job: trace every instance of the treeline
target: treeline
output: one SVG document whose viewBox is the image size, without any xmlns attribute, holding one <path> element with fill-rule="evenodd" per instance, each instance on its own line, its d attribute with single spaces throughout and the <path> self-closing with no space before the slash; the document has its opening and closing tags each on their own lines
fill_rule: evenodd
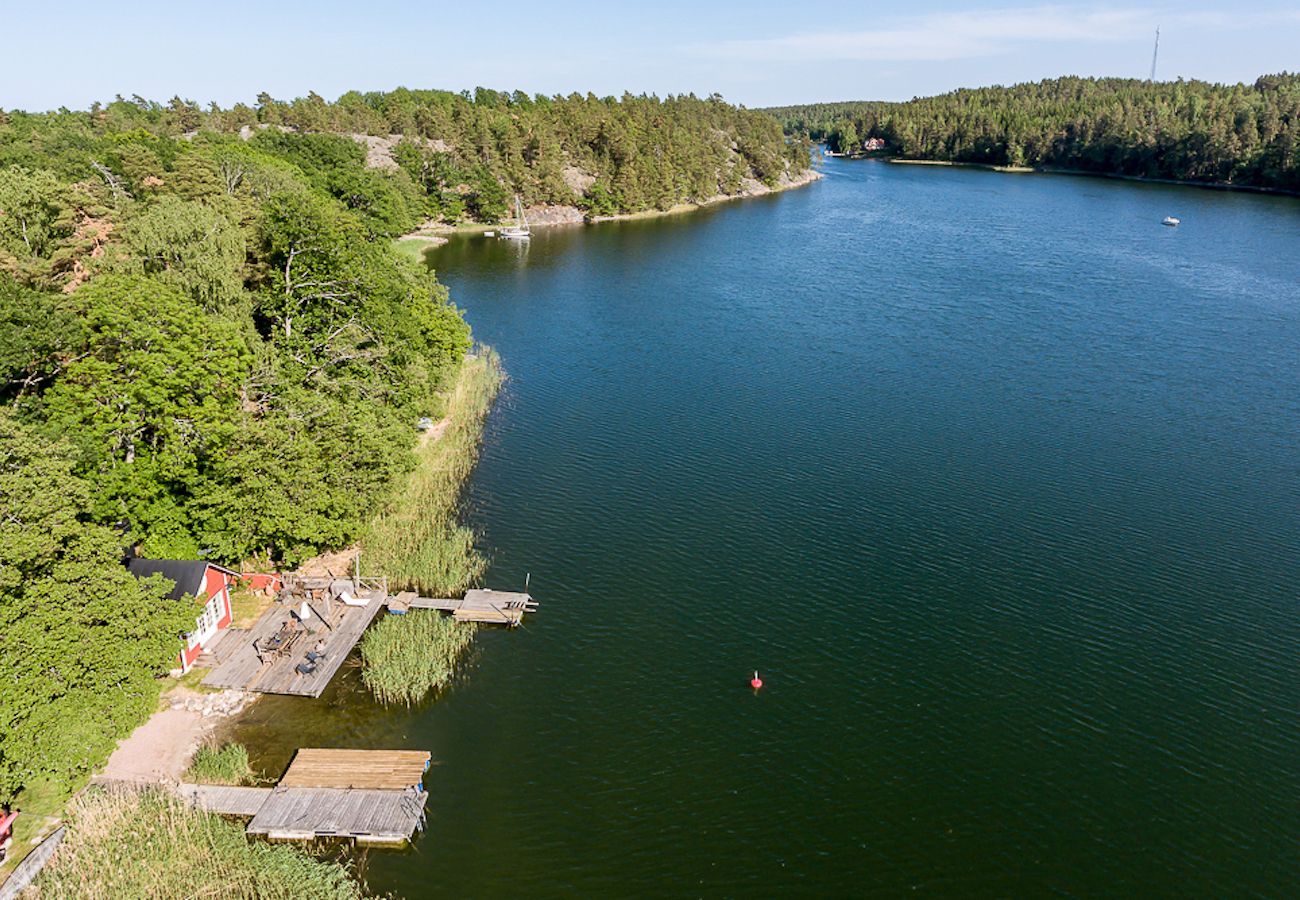
<svg viewBox="0 0 1300 900">
<path fill-rule="evenodd" d="M 86 136 L 138 134 L 161 140 L 242 135 L 252 147 L 292 161 L 320 188 L 365 214 L 389 235 L 411 230 L 423 220 L 497 222 L 510 213 L 514 193 L 526 204 L 576 205 L 592 216 L 641 211 L 739 193 L 755 181 L 771 186 L 808 167 L 807 149 L 787 141 L 769 116 L 722 102 L 721 98 L 573 95 L 548 97 L 479 89 L 473 93 L 401 89 L 390 92 L 347 93 L 331 104 L 316 94 L 286 102 L 261 94 L 254 106 L 204 107 L 177 97 L 165 104 L 135 98 L 94 105 L 89 111 L 36 115 L 0 112 L 0 119 L 17 132 L 54 131 L 64 136 L 52 146 L 33 147 L 37 164 L 51 148 L 62 152 Z M 133 148 L 124 163 L 140 174 L 170 169 L 177 155 L 170 149 L 147 154 Z M 367 135 L 378 149 L 365 169 Z"/>
<path fill-rule="evenodd" d="M 1057 167 L 1099 173 L 1234 184 L 1295 191 L 1300 190 L 1300 75 L 1284 73 L 1260 77 L 1253 85 L 1224 85 L 1195 81 L 1151 82 L 1123 79 L 1062 78 L 1035 83 L 966 90 L 899 103 L 863 102 L 820 104 L 769 110 L 790 134 L 826 142 L 836 152 L 856 153 L 867 138 L 883 138 L 893 156 L 1017 166 Z"/>
<path fill-rule="evenodd" d="M 348 138 L 270 131 L 251 140 L 209 131 L 182 138 L 153 109 L 6 116 L 0 127 L 0 509 L 0 803 L 38 782 L 71 785 L 156 707 L 159 675 L 173 665 L 182 634 L 193 629 L 196 608 L 164 599 L 170 583 L 135 580 L 122 565 L 123 547 L 139 545 L 146 556 L 208 559 L 233 565 L 251 557 L 282 565 L 353 541 L 413 463 L 417 419 L 442 414 L 444 393 L 470 345 L 469 328 L 429 271 L 396 255 L 389 236 L 403 224 L 401 179 L 366 168 L 357 144 Z"/>
</svg>

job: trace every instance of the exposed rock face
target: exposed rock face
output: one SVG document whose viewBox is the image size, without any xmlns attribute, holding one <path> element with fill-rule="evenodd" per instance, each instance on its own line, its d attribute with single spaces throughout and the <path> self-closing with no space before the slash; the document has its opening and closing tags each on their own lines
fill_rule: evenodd
<svg viewBox="0 0 1300 900">
<path fill-rule="evenodd" d="M 387 136 L 382 136 L 354 133 L 347 136 L 360 143 L 365 144 L 367 148 L 366 167 L 390 171 L 394 171 L 399 168 L 392 156 L 392 149 L 405 139 L 422 144 L 434 152 L 443 153 L 450 152 L 450 146 L 440 139 L 427 139 L 407 136 L 402 134 L 391 134 Z"/>
<path fill-rule="evenodd" d="M 561 174 L 563 179 L 576 196 L 580 197 L 585 196 L 586 192 L 596 182 L 596 176 L 576 166 L 569 165 L 564 168 Z"/>
<path fill-rule="evenodd" d="M 574 206 L 556 205 L 530 207 L 525 210 L 525 215 L 530 225 L 544 225 L 577 224 L 583 223 L 585 220 L 583 211 Z"/>
</svg>

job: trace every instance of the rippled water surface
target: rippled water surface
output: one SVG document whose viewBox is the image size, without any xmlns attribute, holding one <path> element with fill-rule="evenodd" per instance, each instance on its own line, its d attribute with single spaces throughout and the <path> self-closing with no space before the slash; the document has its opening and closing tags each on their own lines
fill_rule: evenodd
<svg viewBox="0 0 1300 900">
<path fill-rule="evenodd" d="M 264 702 L 250 728 L 286 747 L 307 743 L 432 749 L 428 829 L 406 853 L 371 853 L 363 862 L 371 887 L 409 897 L 1012 895 L 1289 895 L 1300 892 L 1300 626 L 1300 201 L 1084 179 L 829 162 L 825 181 L 799 191 L 669 219 L 539 231 L 528 246 L 467 236 L 430 255 L 481 339 L 499 348 L 512 379 L 492 419 L 469 501 L 499 588 L 518 589 L 529 571 L 543 610 L 518 631 L 484 633 L 462 680 L 436 702 L 408 711 L 377 710 L 348 677 L 320 703 Z M 768 684 L 757 696 L 745 684 L 756 667 Z"/>
</svg>

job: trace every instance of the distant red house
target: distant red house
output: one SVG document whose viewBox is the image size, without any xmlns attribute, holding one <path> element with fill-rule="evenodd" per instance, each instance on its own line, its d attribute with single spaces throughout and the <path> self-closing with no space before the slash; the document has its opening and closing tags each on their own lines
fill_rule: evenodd
<svg viewBox="0 0 1300 900">
<path fill-rule="evenodd" d="M 127 561 L 128 571 L 142 579 L 158 573 L 175 584 L 169 595 L 173 600 L 181 600 L 187 596 L 194 598 L 202 607 L 196 619 L 196 629 L 184 636 L 184 645 L 179 654 L 182 671 L 188 671 L 205 648 L 220 631 L 229 627 L 233 618 L 233 613 L 230 596 L 230 586 L 238 576 L 236 572 L 208 562 L 196 560 L 152 560 L 135 557 Z"/>
</svg>

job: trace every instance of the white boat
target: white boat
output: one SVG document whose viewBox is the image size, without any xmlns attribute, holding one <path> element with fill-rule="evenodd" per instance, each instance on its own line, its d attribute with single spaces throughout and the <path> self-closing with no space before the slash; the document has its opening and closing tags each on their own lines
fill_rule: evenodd
<svg viewBox="0 0 1300 900">
<path fill-rule="evenodd" d="M 1180 225 L 1180 219 L 1172 216 L 1166 216 L 1162 221 L 1162 225 L 1174 227 Z"/>
<path fill-rule="evenodd" d="M 530 230 L 523 211 L 519 196 L 515 196 L 516 215 L 516 225 L 502 227 L 498 232 L 498 237 L 509 239 L 528 239 L 530 235 Z"/>
</svg>

